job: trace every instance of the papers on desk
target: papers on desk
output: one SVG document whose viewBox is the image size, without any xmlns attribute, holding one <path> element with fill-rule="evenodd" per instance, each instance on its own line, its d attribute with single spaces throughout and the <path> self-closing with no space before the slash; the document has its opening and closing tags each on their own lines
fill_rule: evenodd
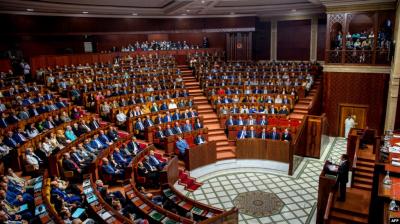
<svg viewBox="0 0 400 224">
<path fill-rule="evenodd" d="M 100 215 L 103 220 L 105 220 L 112 216 L 109 212 L 105 211 L 107 212 L 105 212 Z"/>
<path fill-rule="evenodd" d="M 389 147 L 389 152 L 392 153 L 400 153 L 400 147 L 398 146 L 392 146 L 394 147 Z"/>
<path fill-rule="evenodd" d="M 400 138 L 400 135 L 393 135 L 393 138 Z"/>
<path fill-rule="evenodd" d="M 394 144 L 397 146 L 400 146 L 400 142 Z"/>
<path fill-rule="evenodd" d="M 395 166 L 396 166 L 400 167 L 400 162 L 394 161 L 392 161 L 392 165 Z"/>
<path fill-rule="evenodd" d="M 337 172 L 338 170 L 338 166 L 336 165 L 327 165 L 328 170 L 332 172 Z"/>
</svg>

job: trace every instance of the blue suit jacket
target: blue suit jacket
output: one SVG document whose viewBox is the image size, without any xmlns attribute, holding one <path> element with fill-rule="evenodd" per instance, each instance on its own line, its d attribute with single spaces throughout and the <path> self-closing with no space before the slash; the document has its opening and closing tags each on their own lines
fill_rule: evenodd
<svg viewBox="0 0 400 224">
<path fill-rule="evenodd" d="M 240 130 L 237 135 L 237 138 L 240 139 L 241 139 L 242 133 L 244 133 L 243 136 L 245 139 L 247 136 L 247 132 L 246 132 L 242 130 Z"/>
<path fill-rule="evenodd" d="M 189 146 L 185 139 L 180 140 L 182 141 L 177 141 L 176 143 L 176 147 L 177 147 L 180 153 L 180 154 L 184 154 L 187 148 L 188 150 Z"/>
</svg>

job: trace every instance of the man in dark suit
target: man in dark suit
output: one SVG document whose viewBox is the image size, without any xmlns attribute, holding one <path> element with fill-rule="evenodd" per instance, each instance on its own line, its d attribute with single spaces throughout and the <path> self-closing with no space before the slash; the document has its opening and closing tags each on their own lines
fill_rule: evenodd
<svg viewBox="0 0 400 224">
<path fill-rule="evenodd" d="M 175 125 L 173 129 L 175 134 L 182 134 L 183 133 L 183 129 L 180 125 L 179 122 L 175 122 Z"/>
<path fill-rule="evenodd" d="M 99 128 L 100 126 L 99 122 L 95 119 L 94 118 L 89 122 L 89 126 L 91 130 L 95 130 Z"/>
<path fill-rule="evenodd" d="M 137 155 L 141 149 L 140 150 L 140 146 L 138 142 L 137 144 L 136 138 L 137 137 L 133 136 L 131 141 L 129 142 L 127 146 L 129 151 L 134 155 Z"/>
<path fill-rule="evenodd" d="M 261 139 L 265 139 L 264 140 L 268 138 L 268 133 L 267 133 L 265 128 L 264 127 L 259 135 L 259 138 Z"/>
<path fill-rule="evenodd" d="M 146 128 L 149 127 L 153 126 L 154 124 L 149 115 L 147 115 L 144 121 L 144 124 Z"/>
<path fill-rule="evenodd" d="M 282 135 L 282 137 L 281 137 L 283 141 L 289 141 L 289 143 L 292 139 L 291 135 L 286 127 Z"/>
<path fill-rule="evenodd" d="M 280 136 L 278 132 L 277 134 L 276 127 L 273 127 L 272 131 L 269 135 L 269 138 L 273 140 L 279 140 L 280 138 Z"/>
<path fill-rule="evenodd" d="M 164 135 L 168 137 L 169 136 L 170 136 L 174 135 L 174 131 L 172 129 L 169 124 L 168 124 L 165 131 Z"/>
<path fill-rule="evenodd" d="M 339 192 L 340 192 L 339 196 L 338 201 L 345 201 L 346 197 L 346 185 L 348 181 L 349 164 L 348 159 L 348 155 L 346 154 L 342 154 L 341 159 L 341 161 L 338 168 L 338 172 L 337 183 L 339 186 Z"/>
<path fill-rule="evenodd" d="M 63 168 L 68 171 L 72 171 L 77 175 L 81 174 L 82 170 L 81 169 L 71 158 L 69 153 L 65 153 L 63 154 L 63 158 L 62 165 L 63 163 Z"/>
<path fill-rule="evenodd" d="M 155 135 L 156 137 L 157 138 L 161 140 L 166 138 L 166 136 L 163 131 L 161 126 L 158 126 L 158 129 Z"/>
<path fill-rule="evenodd" d="M 256 138 L 257 136 L 253 126 L 251 126 L 249 132 L 248 130 L 246 138 Z"/>
<path fill-rule="evenodd" d="M 197 146 L 198 145 L 206 143 L 206 141 L 203 136 L 199 133 L 197 133 L 199 134 L 195 137 L 194 142 Z"/>
<path fill-rule="evenodd" d="M 163 170 L 164 166 L 165 168 L 166 162 L 163 162 L 158 159 L 155 155 L 154 151 L 152 150 L 150 150 L 148 158 L 148 161 L 150 165 L 157 167 L 158 170 Z"/>
</svg>

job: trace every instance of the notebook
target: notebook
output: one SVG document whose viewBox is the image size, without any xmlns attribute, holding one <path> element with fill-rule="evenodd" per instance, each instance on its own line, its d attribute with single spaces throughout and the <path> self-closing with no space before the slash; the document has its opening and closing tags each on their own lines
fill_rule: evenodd
<svg viewBox="0 0 400 224">
<path fill-rule="evenodd" d="M 73 217 L 75 219 L 80 217 L 85 211 L 85 209 L 81 208 L 77 208 L 72 215 L 72 219 Z"/>
</svg>

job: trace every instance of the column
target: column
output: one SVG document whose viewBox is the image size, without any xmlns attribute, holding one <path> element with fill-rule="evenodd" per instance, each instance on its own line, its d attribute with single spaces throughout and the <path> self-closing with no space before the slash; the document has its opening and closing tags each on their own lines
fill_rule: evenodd
<svg viewBox="0 0 400 224">
<path fill-rule="evenodd" d="M 273 60 L 277 60 L 277 20 L 273 19 L 275 20 L 271 20 L 271 36 L 270 41 L 271 39 L 270 50 L 270 59 Z"/>
<path fill-rule="evenodd" d="M 396 116 L 398 96 L 399 92 L 400 74 L 400 36 L 399 29 L 400 17 L 399 12 L 400 14 L 400 8 L 398 3 L 397 11 L 396 15 L 397 15 L 395 23 L 394 38 L 396 42 L 395 49 L 395 53 L 391 69 L 389 85 L 387 104 L 386 112 L 385 125 L 385 130 L 393 130 L 395 122 Z"/>
<path fill-rule="evenodd" d="M 311 29 L 310 36 L 311 34 L 310 41 L 310 61 L 316 61 L 317 59 L 317 52 L 318 34 L 318 18 L 317 16 L 313 16 L 311 20 Z"/>
</svg>

